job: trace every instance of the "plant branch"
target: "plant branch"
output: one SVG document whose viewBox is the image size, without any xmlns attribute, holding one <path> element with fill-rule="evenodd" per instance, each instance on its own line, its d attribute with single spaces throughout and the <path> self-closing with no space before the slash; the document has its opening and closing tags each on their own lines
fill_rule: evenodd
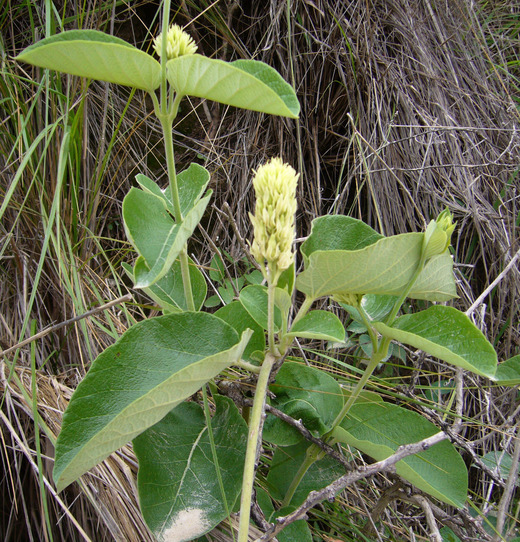
<svg viewBox="0 0 520 542">
<path fill-rule="evenodd" d="M 277 358 L 268 351 L 262 365 L 255 391 L 253 406 L 250 419 L 242 486 L 239 527 L 238 542 L 247 542 L 249 527 L 253 489 L 255 476 L 257 458 L 260 441 L 262 423 L 265 412 L 265 401 L 271 370 Z"/>
<path fill-rule="evenodd" d="M 511 466 L 505 488 L 498 507 L 496 527 L 497 532 L 494 538 L 494 542 L 502 541 L 502 534 L 506 519 L 507 512 L 517 484 L 518 476 L 518 469 L 520 458 L 520 425 L 517 425 L 514 437 L 514 447 L 512 457 Z"/>
<path fill-rule="evenodd" d="M 318 491 L 312 491 L 302 505 L 294 511 L 286 516 L 277 518 L 276 523 L 261 537 L 254 542 L 263 542 L 271 540 L 288 525 L 298 520 L 307 518 L 307 512 L 317 504 L 325 500 L 333 501 L 339 491 L 356 482 L 382 472 L 392 470 L 396 463 L 402 459 L 409 456 L 426 450 L 449 437 L 443 432 L 439 432 L 418 442 L 401 446 L 397 450 L 394 454 L 383 460 L 369 465 L 360 467 L 353 471 L 346 474 L 324 488 Z"/>
</svg>

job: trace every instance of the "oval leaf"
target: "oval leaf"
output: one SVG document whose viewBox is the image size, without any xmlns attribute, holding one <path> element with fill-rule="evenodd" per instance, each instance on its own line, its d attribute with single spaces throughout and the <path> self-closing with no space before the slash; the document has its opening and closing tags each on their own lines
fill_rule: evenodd
<svg viewBox="0 0 520 542">
<path fill-rule="evenodd" d="M 337 250 L 350 251 L 359 250 L 376 242 L 384 237 L 362 221 L 345 215 L 333 215 L 316 218 L 312 222 L 311 233 L 305 242 L 301 245 L 301 251 L 304 257 L 306 265 L 311 254 L 317 251 L 326 251 Z"/>
<path fill-rule="evenodd" d="M 520 384 L 520 355 L 517 355 L 503 362 L 498 365 L 497 370 L 495 374 L 494 380 L 500 385 L 505 386 L 515 386 Z"/>
<path fill-rule="evenodd" d="M 270 386 L 270 391 L 276 396 L 270 404 L 290 416 L 303 422 L 305 426 L 317 436 L 321 436 L 331 429 L 331 424 L 343 406 L 343 393 L 335 379 L 323 371 L 295 362 L 285 362 L 278 373 L 274 384 Z M 303 437 L 296 429 L 273 415 L 268 415 L 265 420 L 263 438 L 269 442 L 284 446 L 292 445 L 301 441 Z"/>
<path fill-rule="evenodd" d="M 313 542 L 312 535 L 308 523 L 304 520 L 298 520 L 284 527 L 284 529 L 276 535 L 277 542 Z M 259 487 L 255 487 L 256 499 L 268 523 L 275 523 L 276 518 L 285 516 L 293 511 L 295 507 L 285 507 L 281 509 L 275 510 L 271 498 L 267 492 Z"/>
<path fill-rule="evenodd" d="M 359 250 L 316 250 L 308 256 L 305 270 L 297 278 L 296 287 L 311 298 L 335 295 L 341 300 L 341 296 L 353 294 L 375 294 L 398 295 L 404 290 L 412 279 L 420 259 L 424 233 L 408 233 L 381 239 Z M 446 301 L 456 296 L 456 289 L 452 271 L 453 263 L 450 255 L 446 252 L 429 260 L 408 295 L 409 298 L 437 301 Z"/>
<path fill-rule="evenodd" d="M 250 315 L 263 329 L 267 330 L 268 326 L 268 298 L 267 289 L 265 286 L 255 285 L 249 285 L 240 292 L 239 301 Z M 278 307 L 275 306 L 274 313 L 274 328 L 275 332 L 279 332 L 281 325 L 281 313 Z"/>
<path fill-rule="evenodd" d="M 159 197 L 133 187 L 123 200 L 123 214 L 125 230 L 128 238 L 142 257 L 134 266 L 135 288 L 142 288 L 149 287 L 164 276 L 169 270 L 198 224 L 203 214 L 211 196 L 211 191 L 195 205 L 180 224 L 175 223 L 167 208 L 165 201 Z"/>
<path fill-rule="evenodd" d="M 285 496 L 306 457 L 307 450 L 311 444 L 303 440 L 294 446 L 278 447 L 273 456 L 267 480 L 267 488 L 272 498 L 281 501 Z M 328 455 L 322 459 L 314 462 L 307 471 L 296 490 L 290 503 L 290 507 L 296 507 L 302 504 L 310 492 L 320 490 L 345 474 L 345 468 Z"/>
<path fill-rule="evenodd" d="M 179 313 L 152 318 L 134 325 L 113 345 L 106 349 L 94 362 L 91 369 L 75 391 L 64 415 L 62 429 L 57 441 L 53 476 L 59 492 L 114 451 L 157 422 L 179 403 L 194 393 L 208 381 L 240 358 L 249 338 L 250 333 L 244 333 L 240 341 L 235 330 L 217 317 L 204 313 Z"/>
<path fill-rule="evenodd" d="M 216 411 L 211 423 L 218 462 L 218 467 L 214 462 L 203 409 L 197 403 L 182 403 L 169 413 L 159 422 L 134 439 L 133 446 L 139 462 L 138 485 L 140 507 L 145 521 L 158 540 L 181 542 L 192 540 L 206 533 L 226 518 L 227 513 L 217 475 L 217 467 L 220 473 L 228 509 L 232 510 L 240 493 L 245 452 L 244 443 L 247 439 L 247 425 L 233 402 L 225 397 L 215 396 Z"/>
<path fill-rule="evenodd" d="M 180 260 L 177 259 L 169 271 L 160 279 L 149 287 L 143 288 L 143 291 L 153 300 L 158 304 L 165 313 L 172 312 L 187 311 L 188 307 L 185 296 L 181 268 Z M 207 285 L 204 276 L 194 262 L 189 257 L 189 270 L 195 310 L 200 310 L 203 305 L 206 298 L 207 290 Z M 128 276 L 135 282 L 134 272 L 128 264 L 122 263 L 123 266 Z"/>
<path fill-rule="evenodd" d="M 293 325 L 287 335 L 294 337 L 342 342 L 345 340 L 345 331 L 342 323 L 333 313 L 322 310 L 314 310 L 307 314 Z"/>
<path fill-rule="evenodd" d="M 252 60 L 241 60 L 230 63 L 194 54 L 179 57 L 168 61 L 167 66 L 168 81 L 179 94 L 194 96 L 211 100 L 237 107 L 266 113 L 294 118 L 298 117 L 300 107 L 293 89 L 276 71 L 264 63 Z"/>
<path fill-rule="evenodd" d="M 383 335 L 390 338 L 412 346 L 451 364 L 460 367 L 489 378 L 493 378 L 497 365 L 497 354 L 487 339 L 465 314 L 452 307 L 444 306 L 432 306 L 426 310 L 413 314 L 405 315 L 395 320 L 391 327 L 379 322 L 373 324 L 374 328 Z"/>
<path fill-rule="evenodd" d="M 233 301 L 215 312 L 215 316 L 217 316 L 230 325 L 240 334 L 247 329 L 254 330 L 251 338 L 243 354 L 245 360 L 254 361 L 253 352 L 264 352 L 266 346 L 264 330 L 250 315 L 239 301 Z"/>
<path fill-rule="evenodd" d="M 153 57 L 120 39 L 95 30 L 71 30 L 42 40 L 28 47 L 18 55 L 15 59 L 37 66 L 75 75 L 138 88 L 151 92 L 160 86 L 161 66 Z"/>
<path fill-rule="evenodd" d="M 416 442 L 433 435 L 440 431 L 435 425 L 416 413 L 386 402 L 360 398 L 352 407 L 346 417 L 333 432 L 334 438 L 340 442 L 354 447 L 378 461 L 385 459 L 394 453 L 399 446 Z M 449 441 L 443 441 L 423 452 L 406 458 L 396 463 L 396 470 L 399 475 L 420 489 L 444 502 L 460 508 L 464 506 L 468 485 L 468 474 L 464 461 Z"/>
<path fill-rule="evenodd" d="M 361 301 L 361 306 L 364 312 L 370 321 L 382 321 L 390 312 L 398 298 L 397 296 L 366 294 Z M 341 303 L 340 305 L 347 311 L 355 322 L 362 325 L 362 329 L 367 330 L 363 320 L 357 308 L 347 304 Z"/>
</svg>

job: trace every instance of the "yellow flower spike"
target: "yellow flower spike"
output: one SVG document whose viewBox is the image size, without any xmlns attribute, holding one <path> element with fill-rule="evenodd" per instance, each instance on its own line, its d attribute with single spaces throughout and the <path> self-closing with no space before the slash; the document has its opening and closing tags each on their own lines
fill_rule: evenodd
<svg viewBox="0 0 520 542">
<path fill-rule="evenodd" d="M 294 239 L 294 219 L 296 211 L 296 189 L 299 176 L 293 168 L 285 163 L 279 158 L 274 158 L 267 163 L 259 167 L 255 174 L 253 181 L 256 197 L 255 215 L 250 214 L 250 218 L 254 228 L 254 238 L 251 248 L 251 253 L 261 266 L 265 277 L 267 278 L 266 264 L 271 280 L 276 281 L 280 273 L 289 267 L 293 261 L 292 247 Z"/>
<path fill-rule="evenodd" d="M 194 54 L 197 50 L 197 46 L 192 37 L 177 24 L 170 25 L 167 35 L 167 42 L 166 55 L 168 60 L 186 55 Z M 154 39 L 154 48 L 157 54 L 161 57 L 162 49 L 162 33 Z"/>
<path fill-rule="evenodd" d="M 423 243 L 423 253 L 426 260 L 436 255 L 441 254 L 447 250 L 451 242 L 451 236 L 455 228 L 456 223 L 453 222 L 453 217 L 449 210 L 446 209 L 440 213 L 436 220 L 432 220 L 425 231 Z"/>
</svg>

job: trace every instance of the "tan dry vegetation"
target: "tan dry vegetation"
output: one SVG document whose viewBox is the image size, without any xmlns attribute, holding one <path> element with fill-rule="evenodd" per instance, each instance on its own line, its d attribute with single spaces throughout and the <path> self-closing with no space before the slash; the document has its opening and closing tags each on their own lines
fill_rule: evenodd
<svg viewBox="0 0 520 542">
<path fill-rule="evenodd" d="M 300 123 L 193 101 L 194 113 L 186 102 L 175 135 L 180 169 L 201 155 L 213 176 L 214 200 L 204 224 L 209 236 L 239 260 L 243 250 L 222 210 L 226 203 L 243 238 L 251 236 L 248 212 L 252 206 L 251 170 L 273 155 L 281 155 L 300 171 L 298 235 L 308 235 L 312 218 L 326 213 L 345 213 L 362 219 L 385 234 L 419 230 L 446 205 L 452 210 L 458 223 L 454 239 L 461 310 L 467 310 L 518 253 L 519 180 L 519 116 L 512 74 L 504 69 L 506 44 L 499 41 L 478 5 L 460 0 L 447 2 L 308 0 L 293 0 L 289 20 L 286 1 L 234 2 L 181 2 L 177 17 L 181 23 L 196 19 L 188 28 L 205 54 L 225 59 L 254 58 L 275 67 L 295 87 L 302 106 Z M 93 82 L 82 99 L 82 81 L 64 77 L 62 81 L 83 124 L 75 143 L 80 160 L 72 168 L 61 206 L 61 231 L 69 232 L 71 248 L 60 253 L 52 248 L 42 262 L 41 278 L 34 284 L 44 240 L 41 207 L 49 209 L 54 195 L 61 126 L 46 155 L 45 202 L 32 181 L 44 169 L 31 160 L 2 220 L 0 235 L 0 347 L 7 350 L 29 334 L 21 329 L 27 313 L 40 330 L 126 293 L 118 284 L 121 260 L 130 260 L 120 220 L 121 201 L 137 171 L 160 179 L 164 166 L 159 128 L 146 113 L 151 106 L 139 92 L 126 110 L 128 91 Z M 30 349 L 25 347 L 5 359 L 16 364 L 16 380 L 2 361 L 2 430 L 1 536 L 10 540 L 41 539 L 45 530 L 35 464 L 33 410 L 23 392 L 31 394 Z M 56 540 L 150 540 L 138 516 L 134 480 L 136 465 L 131 449 L 125 449 L 83 478 L 82 484 L 57 497 L 49 488 L 47 496 Z M 46 336 L 36 344 L 38 412 L 52 433 L 56 436 L 65 404 L 93 358 L 135 319 L 154 312 L 138 304 L 128 310 L 111 309 Z M 26 8 L 10 4 L 9 16 L 2 20 L 4 74 L 20 78 L 15 101 L 3 101 L 0 191 L 3 200 L 27 150 L 18 137 L 25 118 L 33 124 L 23 127 L 29 138 L 36 138 L 44 124 L 43 117 L 26 112 L 24 103 L 44 107 L 25 75 L 39 80 L 41 74 L 10 59 L 31 41 Z M 455 440 L 469 464 L 489 450 L 513 449 L 513 426 L 518 407 L 516 391 L 484 386 L 479 378 L 466 376 L 464 395 L 459 403 L 467 422 Z M 515 264 L 471 315 L 497 347 L 500 361 L 519 353 L 518 294 L 520 274 Z M 84 27 L 105 27 L 138 46 L 150 45 L 144 25 L 153 23 L 157 5 L 148 1 L 104 13 L 89 2 Z M 412 530 L 425 539 L 423 511 L 404 501 L 396 501 L 383 518 L 389 531 L 398 540 L 410 539 Z M 370 512 L 390 482 L 382 477 L 349 493 L 342 503 L 363 525 L 367 501 Z M 487 507 L 483 499 L 505 483 L 491 473 L 472 467 L 472 488 L 480 507 Z M 207 265 L 212 255 L 199 235 L 190 248 L 200 262 Z M 442 376 L 446 368 L 409 352 L 412 362 Z M 58 8 L 73 18 L 81 4 L 64 1 Z M 470 521 L 466 515 L 455 515 L 454 528 Z M 79 211 L 74 209 L 72 173 L 75 177 Z M 50 479 L 51 459 L 44 461 L 44 476 Z M 43 436 L 43 457 L 53 453 Z M 51 107 L 51 123 L 64 112 Z M 423 410 L 439 424 L 443 421 L 432 411 Z M 401 391 L 414 397 L 414 386 Z"/>
</svg>

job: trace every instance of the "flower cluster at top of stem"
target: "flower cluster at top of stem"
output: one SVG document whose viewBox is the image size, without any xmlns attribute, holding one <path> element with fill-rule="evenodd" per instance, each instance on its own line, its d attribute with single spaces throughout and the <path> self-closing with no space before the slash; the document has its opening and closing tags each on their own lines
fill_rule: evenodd
<svg viewBox="0 0 520 542">
<path fill-rule="evenodd" d="M 456 225 L 453 221 L 453 217 L 449 210 L 446 209 L 440 213 L 436 220 L 432 220 L 425 231 L 423 243 L 423 255 L 425 260 L 437 255 L 444 253 L 450 245 L 451 241 L 451 237 Z"/>
<path fill-rule="evenodd" d="M 261 266 L 265 277 L 273 281 L 277 280 L 280 272 L 290 267 L 294 259 L 292 247 L 295 234 L 294 222 L 297 204 L 295 195 L 299 175 L 290 165 L 286 164 L 279 158 L 274 158 L 267 163 L 259 167 L 255 174 L 253 181 L 256 197 L 255 215 L 249 214 L 254 230 L 254 238 L 251 248 L 251 253 Z M 266 263 L 270 278 L 266 275 Z"/>
<path fill-rule="evenodd" d="M 168 60 L 176 58 L 185 55 L 194 54 L 197 50 L 197 46 L 192 37 L 177 24 L 172 24 L 167 33 L 167 39 L 166 54 Z M 162 40 L 163 38 L 162 33 L 154 39 L 154 48 L 157 54 L 161 57 L 162 49 Z"/>
</svg>

